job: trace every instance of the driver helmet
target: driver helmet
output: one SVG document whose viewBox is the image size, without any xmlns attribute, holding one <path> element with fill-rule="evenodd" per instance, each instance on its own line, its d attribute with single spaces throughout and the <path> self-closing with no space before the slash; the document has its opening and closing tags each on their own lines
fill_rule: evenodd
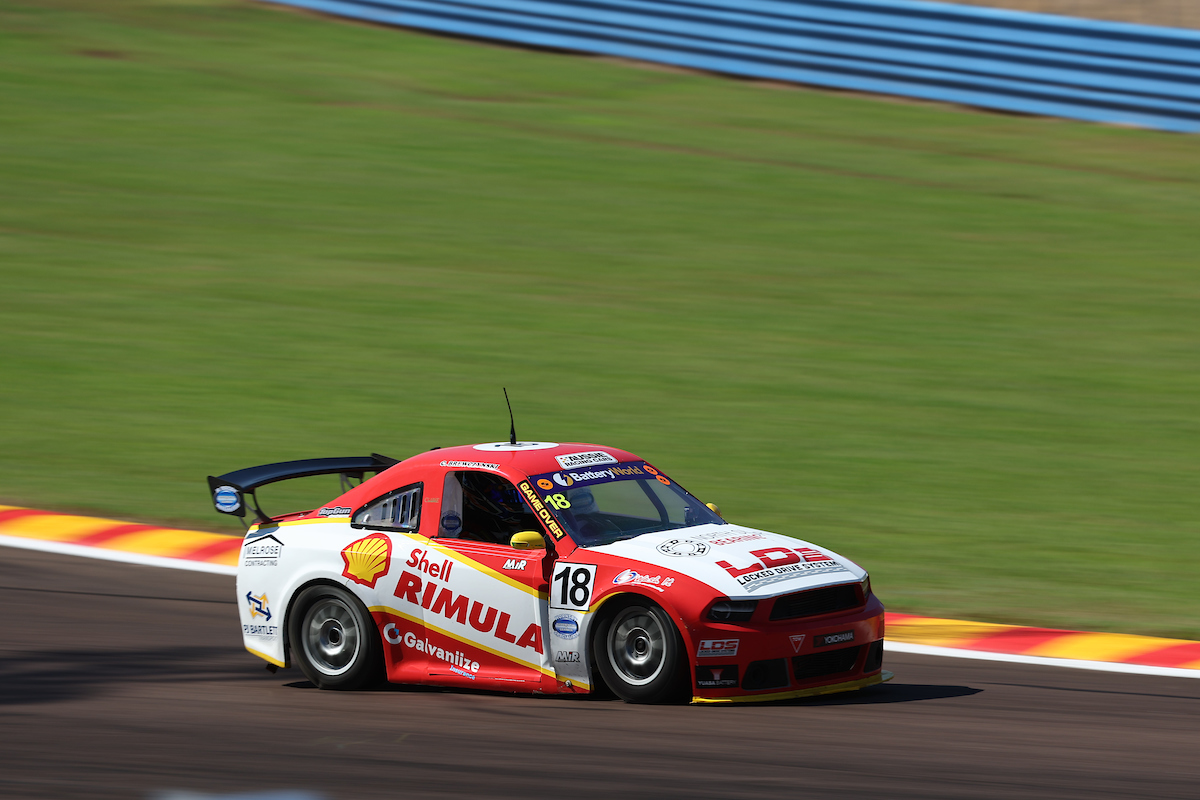
<svg viewBox="0 0 1200 800">
<path fill-rule="evenodd" d="M 568 499 L 571 504 L 571 511 L 576 514 L 593 514 L 598 513 L 598 508 L 592 490 L 587 487 L 568 490 L 566 494 Z"/>
</svg>

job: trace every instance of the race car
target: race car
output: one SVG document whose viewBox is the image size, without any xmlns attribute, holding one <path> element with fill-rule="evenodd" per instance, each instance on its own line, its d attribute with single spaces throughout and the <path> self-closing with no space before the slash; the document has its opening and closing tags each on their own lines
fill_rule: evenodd
<svg viewBox="0 0 1200 800">
<path fill-rule="evenodd" d="M 816 544 L 727 522 L 714 505 L 702 503 L 656 466 L 628 451 L 592 444 L 515 441 L 435 449 L 401 461 L 378 455 L 304 460 L 252 467 L 208 479 L 216 511 L 241 517 L 254 512 L 239 554 L 237 589 L 245 648 L 276 667 L 297 666 L 313 684 L 324 689 L 357 689 L 388 682 L 544 694 L 610 693 L 634 703 L 766 701 L 866 688 L 892 677 L 882 667 L 885 608 L 873 593 L 867 572 L 847 559 Z M 275 516 L 263 513 L 255 490 L 278 480 L 341 474 L 343 493 L 320 508 Z"/>
</svg>

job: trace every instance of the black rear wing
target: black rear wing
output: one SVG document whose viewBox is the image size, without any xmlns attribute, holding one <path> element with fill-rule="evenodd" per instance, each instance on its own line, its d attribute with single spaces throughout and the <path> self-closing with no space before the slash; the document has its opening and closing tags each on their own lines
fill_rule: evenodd
<svg viewBox="0 0 1200 800">
<path fill-rule="evenodd" d="M 367 473 L 379 473 L 400 462 L 396 459 L 374 453 L 366 457 L 325 458 L 288 461 L 247 468 L 217 476 L 208 476 L 208 483 L 213 503 L 218 512 L 244 518 L 246 514 L 247 506 L 245 495 L 250 495 L 254 510 L 259 522 L 269 522 L 270 518 L 261 510 L 255 492 L 259 487 L 280 481 L 331 474 L 340 474 L 344 491 L 351 488 L 350 480 L 355 479 L 361 482 Z"/>
</svg>

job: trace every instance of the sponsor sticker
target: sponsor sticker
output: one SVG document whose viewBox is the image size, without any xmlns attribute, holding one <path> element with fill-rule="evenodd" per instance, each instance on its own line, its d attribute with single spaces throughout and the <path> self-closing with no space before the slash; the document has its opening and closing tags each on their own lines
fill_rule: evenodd
<svg viewBox="0 0 1200 800">
<path fill-rule="evenodd" d="M 241 505 L 240 493 L 233 486 L 225 485 L 217 488 L 214 492 L 214 504 L 217 510 L 223 513 L 232 513 L 238 510 Z"/>
<path fill-rule="evenodd" d="M 276 638 L 279 634 L 279 626 L 275 625 L 257 624 L 243 624 L 243 631 L 245 635 L 249 636 L 265 638 Z"/>
<path fill-rule="evenodd" d="M 452 468 L 475 469 L 480 469 L 494 471 L 499 470 L 499 465 L 494 463 L 469 461 L 451 460 L 444 460 L 440 462 L 440 466 Z"/>
<path fill-rule="evenodd" d="M 732 535 L 728 535 L 721 532 L 705 534 L 700 537 L 706 539 L 708 543 L 714 546 L 723 546 L 751 541 L 768 539 L 762 533 L 749 532 Z"/>
<path fill-rule="evenodd" d="M 538 485 L 541 489 L 549 491 L 549 490 L 553 489 L 554 484 L 550 480 L 542 478 L 537 481 Z"/>
<path fill-rule="evenodd" d="M 535 513 L 551 533 L 556 540 L 560 540 L 566 535 L 527 480 L 521 481 L 518 485 L 519 490 L 533 509 Z"/>
<path fill-rule="evenodd" d="M 532 649 L 539 655 L 543 654 L 542 629 L 535 621 L 526 625 L 523 632 L 519 622 L 514 622 L 512 614 L 482 602 L 474 601 L 466 593 L 456 593 L 451 587 L 441 585 L 423 577 L 418 573 L 402 570 L 393 593 L 399 600 L 412 606 L 414 610 L 418 607 L 425 609 L 427 618 L 445 617 L 446 622 L 439 621 L 440 625 L 454 620 L 462 631 L 468 625 L 479 633 L 487 635 L 509 646 Z M 472 638 L 477 638 L 477 634 L 471 633 Z"/>
<path fill-rule="evenodd" d="M 698 688 L 732 688 L 738 686 L 738 665 L 728 665 L 726 666 L 696 666 L 696 684 Z"/>
<path fill-rule="evenodd" d="M 410 630 L 401 635 L 395 623 L 388 623 L 383 630 L 384 637 L 389 644 L 397 645 L 402 644 L 410 649 L 426 654 L 431 659 L 436 659 L 447 665 L 452 672 L 474 680 L 481 665 L 462 651 L 450 650 L 438 646 L 429 640 L 418 636 Z"/>
<path fill-rule="evenodd" d="M 850 571 L 830 557 L 812 548 L 792 548 L 777 546 L 750 551 L 750 555 L 758 559 L 745 566 L 738 566 L 726 560 L 719 560 L 715 563 L 737 580 L 740 586 L 751 593 L 766 586 L 800 577 Z"/>
<path fill-rule="evenodd" d="M 242 567 L 276 567 L 284 545 L 273 535 L 267 534 L 253 539 L 246 540 L 242 549 Z"/>
<path fill-rule="evenodd" d="M 558 650 L 555 655 L 555 662 L 562 663 L 580 663 L 580 654 L 576 651 L 568 651 Z"/>
<path fill-rule="evenodd" d="M 554 456 L 561 469 L 565 470 L 604 464 L 617 464 L 618 460 L 609 453 L 602 451 L 592 451 Z"/>
<path fill-rule="evenodd" d="M 454 560 L 447 558 L 441 561 L 429 559 L 429 551 L 418 547 L 411 551 L 410 555 L 405 564 L 418 570 L 433 578 L 448 582 L 454 565 Z"/>
<path fill-rule="evenodd" d="M 319 510 L 318 514 L 322 517 L 334 517 L 349 516 L 351 512 L 351 508 L 342 506 L 337 506 L 333 507 L 324 507 Z"/>
<path fill-rule="evenodd" d="M 704 556 L 710 549 L 707 543 L 693 539 L 672 539 L 662 543 L 656 548 L 658 552 L 668 556 L 681 557 Z"/>
<path fill-rule="evenodd" d="M 697 652 L 697 657 L 736 657 L 739 648 L 740 640 L 735 638 L 733 639 L 711 640 L 701 640 Z"/>
<path fill-rule="evenodd" d="M 254 637 L 273 638 L 279 636 L 279 625 L 268 624 L 274 618 L 269 606 L 267 594 L 255 595 L 251 592 L 247 592 L 246 597 L 252 622 L 248 624 L 243 624 L 243 631 L 245 635 Z M 261 617 L 263 622 L 254 624 L 253 620 Z"/>
<path fill-rule="evenodd" d="M 572 639 L 579 635 L 579 623 L 574 617 L 567 615 L 561 615 L 556 617 L 552 620 L 551 627 L 557 637 L 563 639 Z"/>
<path fill-rule="evenodd" d="M 374 588 L 378 579 L 387 574 L 390 567 L 392 548 L 391 540 L 386 534 L 375 533 L 347 545 L 341 552 L 344 563 L 343 577 L 370 588 Z"/>
<path fill-rule="evenodd" d="M 802 647 L 806 637 L 805 633 L 797 635 L 791 635 L 789 638 L 794 653 L 799 653 Z"/>
<path fill-rule="evenodd" d="M 443 515 L 440 521 L 441 528 L 448 533 L 453 534 L 458 532 L 462 526 L 462 521 L 460 516 L 452 511 Z"/>
<path fill-rule="evenodd" d="M 269 606 L 268 598 L 265 592 L 259 596 L 255 596 L 252 592 L 247 592 L 246 596 L 249 606 L 251 619 L 261 616 L 270 622 L 272 615 Z"/>
<path fill-rule="evenodd" d="M 653 576 L 645 575 L 629 568 L 613 578 L 613 585 L 631 585 L 646 586 L 660 592 L 673 585 L 675 579 L 671 577 L 663 578 L 659 575 Z"/>
<path fill-rule="evenodd" d="M 527 566 L 527 560 L 509 559 L 504 563 L 502 568 L 506 570 L 525 570 Z"/>
<path fill-rule="evenodd" d="M 815 635 L 814 640 L 814 647 L 823 647 L 840 644 L 850 643 L 855 640 L 855 635 L 853 629 L 841 632 L 828 634 Z"/>
</svg>

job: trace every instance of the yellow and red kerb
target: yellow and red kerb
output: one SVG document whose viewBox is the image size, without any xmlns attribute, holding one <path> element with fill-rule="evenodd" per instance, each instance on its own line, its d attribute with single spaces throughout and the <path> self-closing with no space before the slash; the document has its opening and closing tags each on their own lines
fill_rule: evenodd
<svg viewBox="0 0 1200 800">
<path fill-rule="evenodd" d="M 63 543 L 86 547 L 230 566 L 236 566 L 242 541 L 240 536 L 167 528 L 91 517 L 57 514 L 40 510 L 0 505 L 0 535 L 35 540 Z"/>
<path fill-rule="evenodd" d="M 888 612 L 886 616 L 886 638 L 891 641 L 1002 654 L 1131 664 L 1145 666 L 1190 669 L 1200 669 L 1200 642 L 1126 634 L 1084 632 L 932 618 Z"/>
</svg>

